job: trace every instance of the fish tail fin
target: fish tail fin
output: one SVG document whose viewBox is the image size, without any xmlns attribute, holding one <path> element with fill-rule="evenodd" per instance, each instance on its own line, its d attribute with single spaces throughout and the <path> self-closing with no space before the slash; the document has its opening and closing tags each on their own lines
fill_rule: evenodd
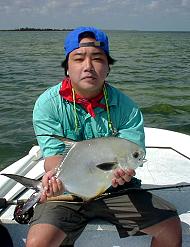
<svg viewBox="0 0 190 247">
<path fill-rule="evenodd" d="M 20 175 L 12 174 L 7 174 L 1 173 L 0 175 L 2 175 L 14 180 L 19 183 L 23 185 L 27 188 L 33 189 L 37 191 L 39 191 L 39 184 L 42 183 L 38 180 L 25 177 Z"/>
</svg>

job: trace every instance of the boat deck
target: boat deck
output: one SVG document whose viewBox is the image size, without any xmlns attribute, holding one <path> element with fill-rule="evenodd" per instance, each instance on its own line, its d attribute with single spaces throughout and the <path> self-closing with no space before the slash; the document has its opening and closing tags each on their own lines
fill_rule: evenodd
<svg viewBox="0 0 190 247">
<path fill-rule="evenodd" d="M 142 180 L 143 188 L 157 188 L 164 185 L 169 185 L 190 184 L 190 154 L 189 148 L 183 149 L 181 144 L 178 140 L 178 146 L 168 145 L 168 139 L 162 147 L 159 143 L 147 142 L 146 145 L 148 146 L 146 155 L 147 161 L 144 165 L 136 170 L 136 177 Z M 75 244 L 75 247 L 84 247 L 82 246 L 93 247 L 95 246 L 100 247 L 122 247 L 126 246 L 135 247 L 146 247 L 150 246 L 151 237 L 149 236 L 131 237 L 120 239 L 115 226 L 103 221 L 97 220 L 89 223 Z M 178 211 L 181 220 L 183 233 L 183 247 L 190 247 L 190 199 L 189 192 L 190 188 L 186 188 L 175 188 L 163 190 L 155 190 L 151 192 L 156 194 L 169 201 L 174 204 Z M 0 216 L 1 220 L 8 229 L 13 239 L 15 247 L 25 247 L 25 241 L 28 229 L 28 225 L 18 225 L 13 219 L 14 206 L 11 206 L 3 211 Z M 29 156 L 24 158 L 27 162 L 23 176 L 24 175 L 32 178 L 36 177 L 40 177 L 43 172 L 43 161 L 39 155 L 34 155 L 35 152 L 31 152 Z M 7 178 L 2 177 L 0 181 L 0 187 L 4 185 L 4 192 L 0 191 L 0 196 L 4 197 L 8 200 L 13 199 L 17 190 L 17 195 L 23 190 L 23 186 Z M 24 194 L 22 194 L 21 198 L 27 198 L 33 191 L 28 191 Z M 190 147 L 190 137 L 188 138 L 185 137 L 185 142 L 188 141 L 188 143 L 182 143 L 186 146 Z M 5 172 L 13 173 L 13 168 L 8 167 Z M 19 170 L 19 162 L 15 166 Z M 22 173 L 18 171 L 17 174 Z M 171 142 L 173 140 L 169 138 Z"/>
</svg>

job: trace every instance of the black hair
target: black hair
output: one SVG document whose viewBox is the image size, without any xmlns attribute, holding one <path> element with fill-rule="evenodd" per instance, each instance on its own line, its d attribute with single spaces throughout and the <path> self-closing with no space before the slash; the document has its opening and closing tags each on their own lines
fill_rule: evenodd
<svg viewBox="0 0 190 247">
<path fill-rule="evenodd" d="M 79 42 L 84 38 L 94 38 L 95 40 L 95 36 L 93 32 L 87 31 L 85 32 L 80 34 L 79 37 Z M 65 76 L 67 76 L 68 66 L 68 56 L 70 55 L 67 55 L 67 56 L 63 62 L 61 63 L 61 67 L 63 67 L 65 72 Z M 108 65 L 113 65 L 116 61 L 116 60 L 112 58 L 109 54 L 106 53 L 107 58 L 108 62 Z"/>
</svg>

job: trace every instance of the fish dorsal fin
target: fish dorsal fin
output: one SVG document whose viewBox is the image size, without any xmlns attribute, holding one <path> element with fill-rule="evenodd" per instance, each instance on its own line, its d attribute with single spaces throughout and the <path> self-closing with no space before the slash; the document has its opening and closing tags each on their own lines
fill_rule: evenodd
<svg viewBox="0 0 190 247">
<path fill-rule="evenodd" d="M 54 135 L 50 135 L 53 137 L 61 141 L 65 144 L 65 148 L 63 152 L 63 156 L 66 156 L 71 149 L 73 146 L 74 148 L 74 146 L 77 142 L 71 139 L 62 137 L 63 136 Z"/>
<path fill-rule="evenodd" d="M 72 148 L 73 147 L 75 146 L 77 142 L 76 142 L 72 140 L 67 138 L 64 138 L 60 141 L 63 141 L 65 145 L 65 151 L 64 149 L 63 154 L 65 157 Z"/>
<path fill-rule="evenodd" d="M 58 177 L 62 169 L 64 162 L 64 161 L 66 158 L 68 154 L 71 150 L 77 143 L 77 142 L 71 139 L 58 136 L 54 135 L 53 137 L 57 138 L 58 139 L 64 143 L 65 144 L 65 148 L 62 154 L 63 156 L 64 157 L 62 162 L 57 166 L 55 170 L 56 174 L 57 178 Z"/>
<path fill-rule="evenodd" d="M 55 138 L 61 141 L 65 144 L 65 149 L 63 153 L 64 156 L 67 155 L 67 154 L 70 150 L 77 142 L 71 139 L 63 137 L 64 136 L 61 136 L 53 134 L 42 134 L 40 135 L 36 135 L 39 136 L 47 136 Z"/>
</svg>

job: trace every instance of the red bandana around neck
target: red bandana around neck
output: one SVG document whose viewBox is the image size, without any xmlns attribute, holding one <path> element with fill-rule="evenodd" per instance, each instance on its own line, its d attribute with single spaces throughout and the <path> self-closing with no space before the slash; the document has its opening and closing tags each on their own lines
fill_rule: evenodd
<svg viewBox="0 0 190 247">
<path fill-rule="evenodd" d="M 105 109 L 106 109 L 106 105 L 101 103 L 100 102 L 104 95 L 102 90 L 95 98 L 91 99 L 87 99 L 82 97 L 75 92 L 75 102 L 78 104 L 82 105 L 87 112 L 94 118 L 95 118 L 96 114 L 95 116 L 94 108 L 99 107 Z M 69 78 L 67 78 L 63 80 L 62 83 L 59 93 L 64 99 L 70 102 L 74 102 L 74 100 L 72 88 L 71 82 Z"/>
</svg>

